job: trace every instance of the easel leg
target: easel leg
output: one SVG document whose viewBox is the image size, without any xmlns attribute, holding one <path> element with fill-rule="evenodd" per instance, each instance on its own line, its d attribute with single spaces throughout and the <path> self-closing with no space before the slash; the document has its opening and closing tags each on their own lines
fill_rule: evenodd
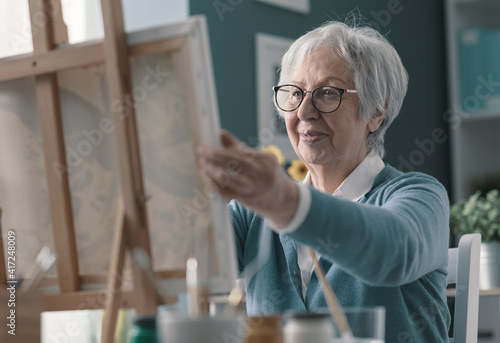
<svg viewBox="0 0 500 343">
<path fill-rule="evenodd" d="M 52 227 L 55 249 L 58 255 L 57 272 L 61 292 L 72 292 L 80 290 L 80 282 L 73 213 L 68 173 L 64 172 L 59 176 L 53 171 L 52 167 L 55 163 L 60 166 L 67 166 L 64 135 L 59 95 L 59 90 L 56 73 L 35 76 L 35 88 L 37 99 L 37 105 L 43 142 L 44 156 L 52 222 Z M 54 21 L 59 17 L 49 16 L 51 4 L 55 1 L 41 0 L 29 0 L 30 17 L 33 22 L 32 26 L 33 48 L 34 54 L 43 54 L 51 51 L 55 43 L 52 30 Z M 40 15 L 46 21 L 46 25 L 35 25 Z"/>
<path fill-rule="evenodd" d="M 125 214 L 122 200 L 120 199 L 114 231 L 111 254 L 111 260 L 108 278 L 108 295 L 105 312 L 101 341 L 103 343 L 112 343 L 114 337 L 118 312 L 120 306 L 121 286 L 122 277 L 125 258 L 125 241 L 124 232 Z"/>
<path fill-rule="evenodd" d="M 137 130 L 137 125 L 134 106 L 125 105 L 124 100 L 131 96 L 132 92 L 130 72 L 130 65 L 122 7 L 122 2 L 117 0 L 101 0 L 101 5 L 104 24 L 105 37 L 103 49 L 105 56 L 110 99 L 124 105 L 117 111 L 113 110 L 116 144 L 119 148 L 117 156 L 120 168 L 122 196 L 126 213 L 125 234 L 126 246 L 131 249 L 138 247 L 142 248 L 151 256 L 151 252 L 143 180 Z M 136 311 L 141 314 L 156 314 L 157 304 L 156 297 L 146 277 L 138 266 L 132 265 L 132 269 L 134 276 L 134 291 L 136 295 Z"/>
</svg>

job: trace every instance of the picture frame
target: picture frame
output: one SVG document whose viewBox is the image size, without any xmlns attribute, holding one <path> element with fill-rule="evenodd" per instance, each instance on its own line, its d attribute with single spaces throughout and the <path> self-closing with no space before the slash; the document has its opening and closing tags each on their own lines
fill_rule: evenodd
<svg viewBox="0 0 500 343">
<path fill-rule="evenodd" d="M 310 12 L 310 0 L 255 0 L 255 1 L 268 4 L 279 7 L 298 12 L 305 14 L 311 13 Z"/>
<path fill-rule="evenodd" d="M 264 147 L 270 145 L 275 145 L 281 150 L 286 160 L 292 160 L 297 158 L 287 134 L 283 119 L 279 115 L 274 105 L 274 103 L 272 87 L 278 84 L 279 78 L 279 70 L 281 66 L 281 59 L 294 40 L 264 33 L 257 33 L 256 38 L 257 93 L 258 121 L 258 128 L 259 146 Z"/>
</svg>

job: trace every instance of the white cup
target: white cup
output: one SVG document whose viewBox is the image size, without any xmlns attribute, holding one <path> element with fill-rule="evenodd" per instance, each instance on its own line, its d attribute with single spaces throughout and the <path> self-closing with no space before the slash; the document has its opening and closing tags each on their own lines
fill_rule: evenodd
<svg viewBox="0 0 500 343">
<path fill-rule="evenodd" d="M 214 343 L 238 341 L 237 339 L 244 341 L 246 333 L 245 328 L 246 322 L 244 318 L 206 317 L 191 318 L 177 315 L 167 314 L 159 314 L 157 321 L 157 330 L 160 343 Z"/>
</svg>

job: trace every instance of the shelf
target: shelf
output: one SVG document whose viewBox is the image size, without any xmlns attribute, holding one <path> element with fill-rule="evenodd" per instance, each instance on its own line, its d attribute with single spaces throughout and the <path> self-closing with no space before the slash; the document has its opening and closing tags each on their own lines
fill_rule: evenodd
<svg viewBox="0 0 500 343">
<path fill-rule="evenodd" d="M 500 289 L 491 289 L 487 290 L 480 290 L 479 293 L 480 296 L 500 296 Z M 455 295 L 455 289 L 454 289 L 448 288 L 450 289 L 446 289 L 446 295 L 449 297 L 454 297 Z"/>
<path fill-rule="evenodd" d="M 470 122 L 475 122 L 491 120 L 500 119 L 500 108 L 490 108 L 492 109 L 488 109 L 475 112 L 464 112 L 464 115 L 467 115 L 467 117 L 464 116 L 461 121 L 465 123 Z"/>
<path fill-rule="evenodd" d="M 455 3 L 458 8 L 467 9 L 473 9 L 486 10 L 491 9 L 500 10 L 500 2 L 497 0 L 457 0 Z"/>
<path fill-rule="evenodd" d="M 500 161 L 498 157 L 498 147 L 500 143 L 500 105 L 496 91 L 490 91 L 490 95 L 484 104 L 489 108 L 466 113 L 465 108 L 469 109 L 463 101 L 460 86 L 462 78 L 460 68 L 458 30 L 465 27 L 481 26 L 487 30 L 500 30 L 500 0 L 446 0 L 445 10 L 448 69 L 449 108 L 452 113 L 448 120 L 450 137 L 452 193 L 453 201 L 457 201 L 468 197 L 472 191 L 470 187 L 470 180 L 477 175 L 495 172 L 500 169 Z M 473 75 L 483 75 L 484 71 L 467 70 Z M 473 90 L 469 94 L 478 98 L 485 94 L 476 95 Z M 497 87 L 495 82 L 491 87 Z M 499 81 L 494 77 L 494 82 Z M 483 88 L 480 93 L 485 93 Z"/>
</svg>

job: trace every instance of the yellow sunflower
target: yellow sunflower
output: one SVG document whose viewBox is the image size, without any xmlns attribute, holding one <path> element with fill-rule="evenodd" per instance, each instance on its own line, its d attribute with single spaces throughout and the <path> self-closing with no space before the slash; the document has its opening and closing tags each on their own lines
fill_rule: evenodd
<svg viewBox="0 0 500 343">
<path fill-rule="evenodd" d="M 285 164 L 285 160 L 284 156 L 281 151 L 277 146 L 273 145 L 268 145 L 268 146 L 261 149 L 261 151 L 273 154 L 277 159 L 279 163 L 279 164 L 283 166 Z"/>
<path fill-rule="evenodd" d="M 305 177 L 308 171 L 308 170 L 306 166 L 303 162 L 303 161 L 296 159 L 298 160 L 292 160 L 290 165 L 287 170 L 288 174 L 295 180 L 298 181 L 302 181 Z"/>
</svg>

